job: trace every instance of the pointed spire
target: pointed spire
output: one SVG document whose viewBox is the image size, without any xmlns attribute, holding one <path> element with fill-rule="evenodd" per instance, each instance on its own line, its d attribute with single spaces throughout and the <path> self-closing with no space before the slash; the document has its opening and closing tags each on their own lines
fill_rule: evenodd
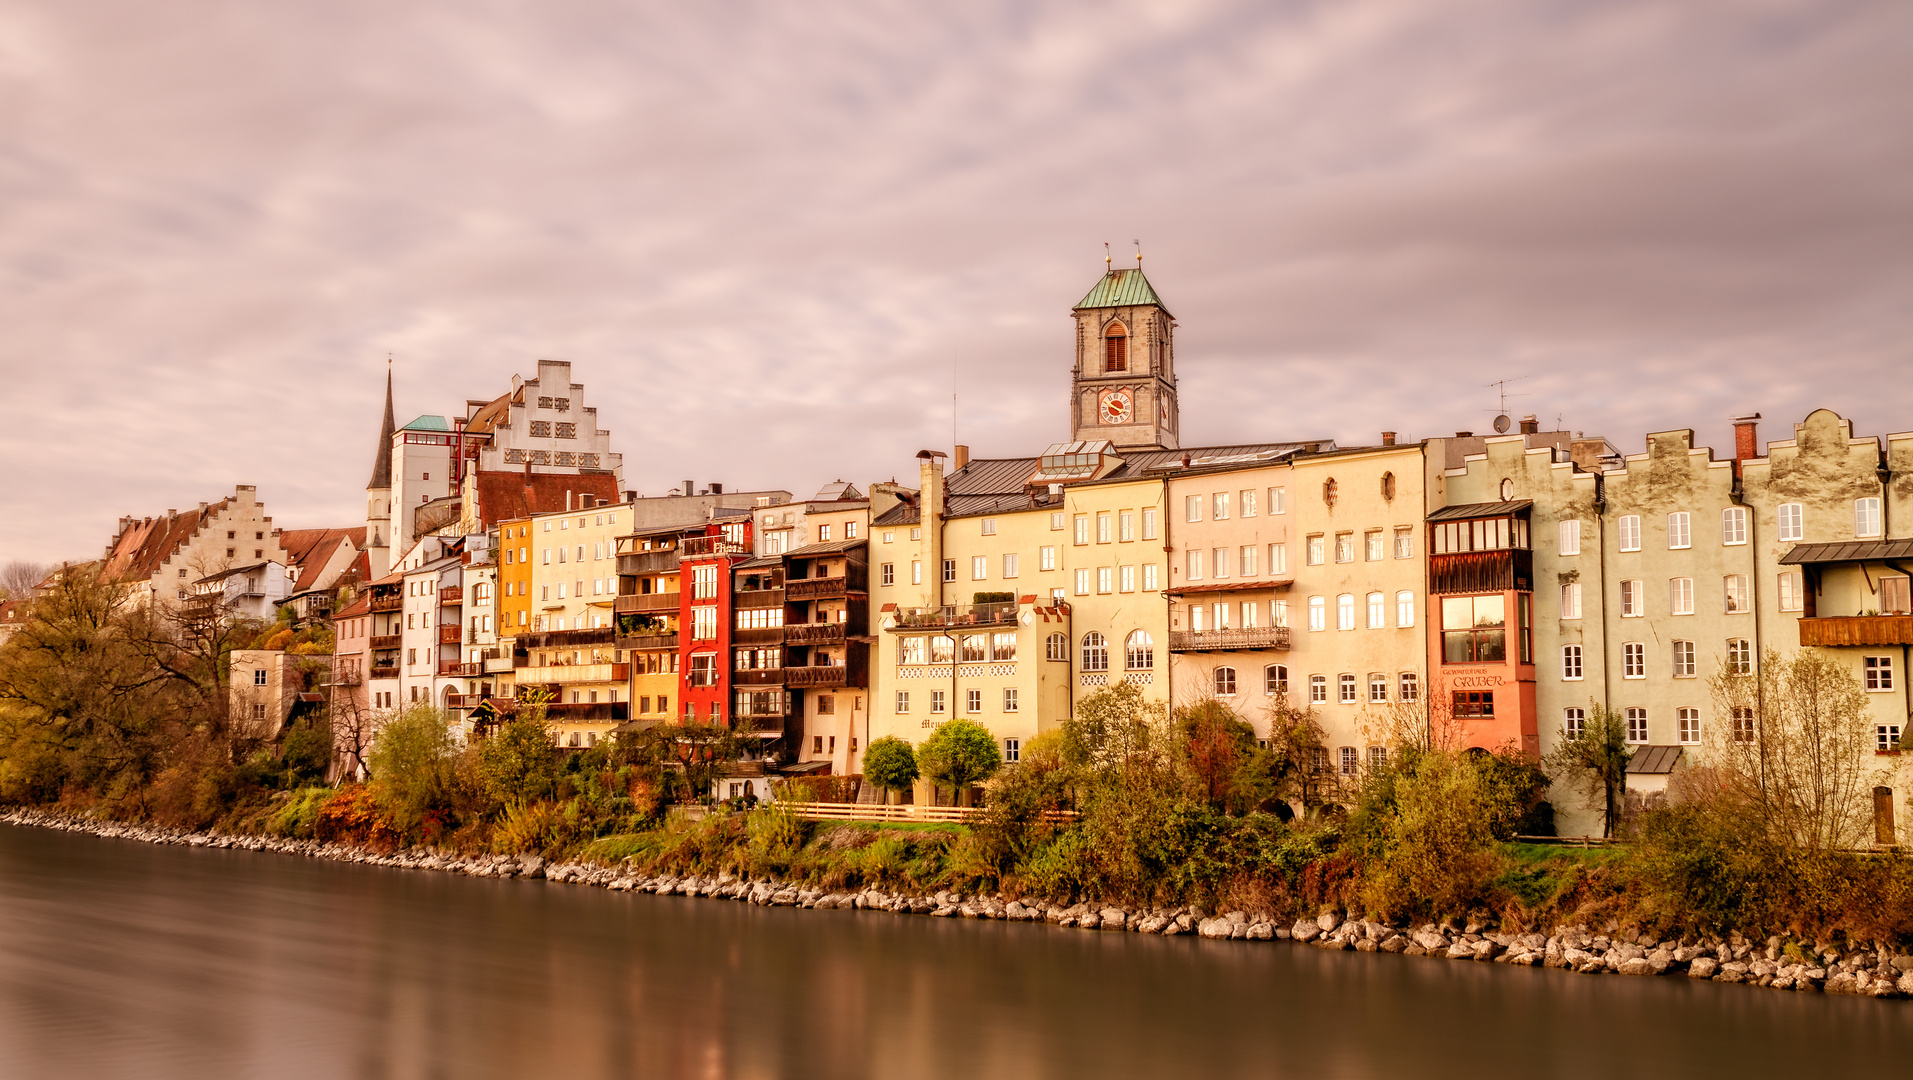
<svg viewBox="0 0 1913 1080">
<path fill-rule="evenodd" d="M 391 489 L 392 441 L 396 430 L 392 388 L 392 377 L 390 360 L 388 356 L 388 372 L 382 428 L 371 479 L 367 486 L 367 490 L 387 490 Z"/>
</svg>

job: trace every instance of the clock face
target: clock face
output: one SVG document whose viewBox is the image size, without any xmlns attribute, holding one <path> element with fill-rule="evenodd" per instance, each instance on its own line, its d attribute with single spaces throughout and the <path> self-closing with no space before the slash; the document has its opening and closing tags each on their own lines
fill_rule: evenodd
<svg viewBox="0 0 1913 1080">
<path fill-rule="evenodd" d="M 1128 391 L 1118 390 L 1104 393 L 1101 398 L 1099 417 L 1102 424 L 1118 425 L 1130 423 L 1133 415 L 1133 405 L 1131 395 Z"/>
</svg>

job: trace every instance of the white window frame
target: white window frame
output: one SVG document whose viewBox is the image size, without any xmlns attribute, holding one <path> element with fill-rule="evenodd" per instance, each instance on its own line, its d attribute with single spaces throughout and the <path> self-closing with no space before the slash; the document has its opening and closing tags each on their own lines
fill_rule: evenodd
<svg viewBox="0 0 1913 1080">
<path fill-rule="evenodd" d="M 1698 677 L 1697 649 L 1693 641 L 1682 639 L 1676 639 L 1671 642 L 1672 662 L 1672 676 L 1677 679 Z"/>
<path fill-rule="evenodd" d="M 1620 617 L 1625 618 L 1639 618 L 1645 616 L 1644 603 L 1644 582 L 1634 579 L 1625 579 L 1620 582 L 1621 600 Z"/>
<path fill-rule="evenodd" d="M 1566 644 L 1561 647 L 1561 663 L 1562 669 L 1561 680 L 1566 681 L 1581 681 L 1585 679 L 1583 647 L 1579 644 Z"/>
<path fill-rule="evenodd" d="M 1649 740 L 1648 714 L 1644 707 L 1629 707 L 1624 710 L 1625 742 L 1630 745 L 1645 745 Z"/>
<path fill-rule="evenodd" d="M 1699 709 L 1683 707 L 1676 710 L 1678 726 L 1678 742 L 1682 745 L 1699 745 L 1701 741 L 1701 715 Z"/>
<path fill-rule="evenodd" d="M 1896 690 L 1896 682 L 1892 655 L 1864 656 L 1863 663 L 1864 687 L 1867 693 L 1890 693 Z"/>
<path fill-rule="evenodd" d="M 1735 506 L 1723 508 L 1721 517 L 1722 537 L 1722 545 L 1727 546 L 1745 545 L 1747 541 L 1747 508 Z"/>
<path fill-rule="evenodd" d="M 1854 500 L 1854 534 L 1856 538 L 1874 538 L 1882 535 L 1881 500 L 1877 497 L 1866 497 Z"/>
<path fill-rule="evenodd" d="M 1691 513 L 1684 511 L 1668 513 L 1666 521 L 1667 544 L 1669 550 L 1684 550 L 1692 547 L 1692 530 Z"/>
<path fill-rule="evenodd" d="M 1581 586 L 1579 582 L 1570 582 L 1560 586 L 1560 620 L 1578 620 L 1582 618 L 1581 594 Z"/>
<path fill-rule="evenodd" d="M 1387 599 L 1384 593 L 1377 591 L 1367 594 L 1367 628 L 1372 629 L 1386 628 L 1386 619 Z"/>
<path fill-rule="evenodd" d="M 1623 552 L 1637 552 L 1641 550 L 1641 518 L 1637 515 L 1623 515 L 1617 521 L 1617 537 L 1619 550 Z"/>
<path fill-rule="evenodd" d="M 1678 577 L 1669 579 L 1670 614 L 1677 616 L 1690 616 L 1695 614 L 1695 608 L 1693 579 L 1689 577 Z"/>
<path fill-rule="evenodd" d="M 1560 521 L 1558 529 L 1558 554 L 1562 556 L 1578 556 L 1581 552 L 1581 523 L 1577 518 Z"/>
<path fill-rule="evenodd" d="M 1776 510 L 1776 539 L 1783 542 L 1803 540 L 1804 535 L 1804 509 L 1801 503 L 1786 503 L 1778 506 Z"/>
<path fill-rule="evenodd" d="M 1396 628 L 1406 628 L 1415 626 L 1416 614 L 1416 596 L 1412 590 L 1404 590 L 1396 592 Z"/>
<path fill-rule="evenodd" d="M 1646 678 L 1645 642 L 1636 641 L 1623 643 L 1623 679 L 1638 680 Z"/>
</svg>

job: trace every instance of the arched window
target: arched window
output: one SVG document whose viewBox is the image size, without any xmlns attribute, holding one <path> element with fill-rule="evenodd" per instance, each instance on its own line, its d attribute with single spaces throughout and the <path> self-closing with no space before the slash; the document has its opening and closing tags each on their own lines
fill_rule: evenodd
<svg viewBox="0 0 1913 1080">
<path fill-rule="evenodd" d="M 1324 482 L 1322 490 L 1324 504 L 1332 508 L 1337 501 L 1338 493 L 1337 481 L 1331 477 Z"/>
<path fill-rule="evenodd" d="M 1386 501 L 1392 501 L 1396 492 L 1396 481 L 1392 471 L 1383 473 L 1380 484 L 1382 498 Z"/>
<path fill-rule="evenodd" d="M 1089 672 L 1108 671 L 1109 652 L 1106 638 L 1100 632 L 1092 631 L 1084 635 L 1082 642 L 1082 670 Z"/>
<path fill-rule="evenodd" d="M 1125 643 L 1125 667 L 1130 670 L 1153 670 L 1153 640 L 1146 631 L 1138 629 L 1128 636 Z"/>
<path fill-rule="evenodd" d="M 1265 668 L 1265 694 L 1281 696 L 1286 696 L 1288 689 L 1288 675 L 1286 667 L 1282 665 L 1270 665 Z"/>
<path fill-rule="evenodd" d="M 1213 673 L 1214 690 L 1217 697 L 1229 697 L 1236 695 L 1236 670 L 1232 667 L 1217 667 Z"/>
<path fill-rule="evenodd" d="M 1126 327 L 1119 321 L 1112 321 L 1105 333 L 1104 342 L 1105 361 L 1104 366 L 1105 373 L 1118 373 L 1127 371 L 1128 344 Z"/>
<path fill-rule="evenodd" d="M 1046 639 L 1046 660 L 1068 662 L 1068 648 L 1066 635 L 1060 633 L 1052 633 Z"/>
</svg>

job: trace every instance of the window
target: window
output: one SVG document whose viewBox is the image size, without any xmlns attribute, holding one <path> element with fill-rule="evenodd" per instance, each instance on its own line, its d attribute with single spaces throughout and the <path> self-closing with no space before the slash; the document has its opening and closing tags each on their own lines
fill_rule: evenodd
<svg viewBox="0 0 1913 1080">
<path fill-rule="evenodd" d="M 1236 673 L 1234 667 L 1217 667 L 1213 673 L 1213 686 L 1215 695 L 1219 697 L 1233 697 L 1236 693 Z"/>
<path fill-rule="evenodd" d="M 844 523 L 844 536 L 848 539 L 853 539 L 857 538 L 859 531 L 859 523 L 856 521 L 848 521 Z"/>
<path fill-rule="evenodd" d="M 1133 511 L 1123 509 L 1118 516 L 1118 539 L 1122 542 L 1133 542 L 1135 538 L 1135 515 Z"/>
<path fill-rule="evenodd" d="M 895 583 L 895 575 L 894 564 L 886 562 L 880 565 L 880 583 L 884 586 L 893 586 Z"/>
<path fill-rule="evenodd" d="M 1621 593 L 1621 616 L 1625 618 L 1641 617 L 1645 615 L 1643 599 L 1644 594 L 1643 583 L 1637 580 L 1624 580 L 1620 583 Z"/>
<path fill-rule="evenodd" d="M 1057 567 L 1057 548 L 1053 546 L 1044 546 L 1039 549 L 1039 570 L 1044 571 L 1054 571 Z"/>
<path fill-rule="evenodd" d="M 1111 592 L 1113 587 L 1112 573 L 1113 568 L 1105 566 L 1096 568 L 1097 582 L 1097 590 L 1099 594 L 1107 594 Z"/>
<path fill-rule="evenodd" d="M 1901 726 L 1896 724 L 1890 725 L 1876 725 L 1876 750 L 1880 752 L 1896 752 L 1900 750 L 1901 736 Z"/>
<path fill-rule="evenodd" d="M 1319 596 L 1311 596 L 1308 601 L 1308 627 L 1310 631 L 1322 631 L 1326 629 L 1326 598 Z"/>
<path fill-rule="evenodd" d="M 1327 681 L 1325 675 L 1316 674 L 1310 676 L 1309 685 L 1309 700 L 1311 704 L 1325 704 L 1327 700 Z"/>
<path fill-rule="evenodd" d="M 942 561 L 942 580 L 946 583 L 952 583 L 956 581 L 956 560 L 952 559 L 946 559 Z"/>
<path fill-rule="evenodd" d="M 1802 575 L 1794 572 L 1782 572 L 1777 577 L 1779 604 L 1779 609 L 1783 611 L 1796 611 L 1803 610 Z"/>
<path fill-rule="evenodd" d="M 1677 713 L 1679 743 L 1687 745 L 1696 745 L 1700 743 L 1700 710 L 1692 708 L 1678 708 Z"/>
<path fill-rule="evenodd" d="M 1694 593 L 1692 578 L 1680 577 L 1670 579 L 1670 614 L 1675 615 L 1694 615 Z"/>
<path fill-rule="evenodd" d="M 1669 549 L 1685 549 L 1691 547 L 1691 515 L 1687 512 L 1675 512 L 1667 515 L 1667 539 Z"/>
<path fill-rule="evenodd" d="M 965 693 L 966 713 L 975 714 L 982 712 L 982 689 L 967 689 Z"/>
<path fill-rule="evenodd" d="M 1002 711 L 1006 713 L 1014 713 L 1018 711 L 1019 705 L 1018 688 L 1011 687 L 1003 689 L 1002 698 Z"/>
<path fill-rule="evenodd" d="M 1383 628 L 1386 624 L 1386 610 L 1387 606 L 1385 594 L 1378 592 L 1372 592 L 1367 595 L 1367 627 L 1372 629 Z"/>
<path fill-rule="evenodd" d="M 1645 678 L 1645 645 L 1641 642 L 1624 642 L 1623 647 L 1623 677 L 1629 679 L 1638 679 Z"/>
<path fill-rule="evenodd" d="M 980 663 L 988 660 L 987 636 L 979 634 L 965 634 L 959 638 L 960 660 L 965 663 Z"/>
<path fill-rule="evenodd" d="M 253 684 L 256 686 L 263 686 L 267 685 L 267 672 L 263 669 L 255 669 L 253 673 Z"/>
<path fill-rule="evenodd" d="M 922 564 L 920 560 L 912 560 L 911 567 L 910 583 L 913 585 L 918 585 L 922 584 Z"/>
<path fill-rule="evenodd" d="M 1492 718 L 1494 714 L 1493 691 L 1455 691 L 1452 696 L 1452 715 L 1456 718 Z"/>
<path fill-rule="evenodd" d="M 1084 635 L 1082 642 L 1082 657 L 1081 670 L 1088 672 L 1100 672 L 1108 670 L 1109 656 L 1106 638 L 1099 632 L 1092 631 Z"/>
<path fill-rule="evenodd" d="M 716 638 L 717 618 L 717 608 L 712 606 L 693 607 L 693 640 L 712 640 Z"/>
<path fill-rule="evenodd" d="M 1889 656 L 1869 656 L 1864 658 L 1864 687 L 1869 692 L 1888 692 L 1894 689 L 1893 657 Z"/>
<path fill-rule="evenodd" d="M 1081 546 L 1089 544 L 1089 519 L 1087 515 L 1075 515 L 1073 519 L 1073 541 L 1075 545 Z"/>
<path fill-rule="evenodd" d="M 1583 647 L 1577 644 L 1562 645 L 1562 679 L 1568 681 L 1578 681 L 1584 679 L 1583 666 Z"/>
<path fill-rule="evenodd" d="M 987 580 L 988 556 L 972 556 L 972 580 Z"/>
<path fill-rule="evenodd" d="M 1416 611 L 1415 594 L 1411 591 L 1397 591 L 1396 596 L 1396 627 L 1411 627 L 1415 625 Z"/>
<path fill-rule="evenodd" d="M 1132 632 L 1125 641 L 1125 667 L 1129 670 L 1153 670 L 1153 639 L 1147 631 L 1139 629 Z"/>
<path fill-rule="evenodd" d="M 1673 676 L 1677 678 L 1694 678 L 1697 674 L 1697 667 L 1695 647 L 1692 641 L 1676 640 L 1672 643 L 1673 667 Z"/>
<path fill-rule="evenodd" d="M 1722 510 L 1722 544 L 1727 545 L 1744 545 L 1747 541 L 1747 513 L 1745 507 L 1729 507 Z"/>
<path fill-rule="evenodd" d="M 937 635 L 929 638 L 930 662 L 935 664 L 953 663 L 955 656 L 955 639 L 947 635 Z"/>
<path fill-rule="evenodd" d="M 1581 585 L 1577 582 L 1561 585 L 1560 618 L 1564 620 L 1573 620 L 1582 618 L 1581 605 Z"/>
<path fill-rule="evenodd" d="M 1190 605 L 1189 612 L 1189 627 L 1192 632 L 1199 633 L 1205 631 L 1206 608 L 1200 604 Z"/>
<path fill-rule="evenodd" d="M 1357 774 L 1359 766 L 1359 755 L 1356 747 L 1344 746 L 1338 749 L 1338 772 L 1344 776 L 1353 776 Z"/>
<path fill-rule="evenodd" d="M 1186 578 L 1191 581 L 1202 579 L 1203 551 L 1199 549 L 1192 549 L 1187 552 L 1186 559 Z"/>
<path fill-rule="evenodd" d="M 1066 636 L 1061 633 L 1053 633 L 1047 636 L 1045 650 L 1046 660 L 1067 662 L 1068 658 L 1068 645 Z"/>
<path fill-rule="evenodd" d="M 1154 591 L 1158 589 L 1158 564 L 1151 563 L 1143 565 L 1143 582 L 1142 587 L 1144 591 Z"/>
<path fill-rule="evenodd" d="M 1400 701 L 1411 703 L 1419 701 L 1419 681 L 1418 674 L 1414 672 L 1402 672 L 1398 680 Z"/>
<path fill-rule="evenodd" d="M 1276 696 L 1285 696 L 1288 691 L 1288 676 L 1286 667 L 1282 665 L 1269 665 L 1264 668 L 1264 694 Z"/>
<path fill-rule="evenodd" d="M 1104 338 L 1104 372 L 1127 372 L 1127 333 L 1125 327 L 1119 322 L 1112 322 Z"/>
<path fill-rule="evenodd" d="M 1581 534 L 1581 524 L 1578 518 L 1559 522 L 1559 536 L 1558 553 L 1563 556 L 1575 556 L 1580 554 Z"/>
<path fill-rule="evenodd" d="M 1148 540 L 1157 538 L 1157 512 L 1155 508 L 1151 507 L 1142 509 L 1142 540 Z"/>
<path fill-rule="evenodd" d="M 1112 542 L 1112 519 L 1110 514 L 1106 512 L 1099 512 L 1096 516 L 1096 543 L 1105 544 Z"/>
<path fill-rule="evenodd" d="M 692 654 L 690 672 L 690 686 L 709 687 L 717 685 L 718 674 L 716 654 L 712 653 Z"/>
<path fill-rule="evenodd" d="M 1314 534 L 1306 538 L 1306 565 L 1321 565 L 1325 562 L 1326 552 L 1326 540 L 1322 534 Z"/>
<path fill-rule="evenodd" d="M 1230 495 L 1226 492 L 1214 493 L 1212 501 L 1213 506 L 1212 515 L 1212 520 L 1227 520 L 1230 515 Z"/>
<path fill-rule="evenodd" d="M 1636 515 L 1625 515 L 1619 518 L 1618 525 L 1619 550 L 1626 552 L 1635 552 L 1641 550 L 1640 516 Z"/>
<path fill-rule="evenodd" d="M 1368 686 L 1369 690 L 1368 699 L 1369 703 L 1386 703 L 1388 699 L 1388 689 L 1389 679 L 1385 674 L 1377 673 L 1371 673 L 1368 677 Z"/>
<path fill-rule="evenodd" d="M 713 565 L 699 565 L 694 568 L 693 582 L 694 586 L 694 599 L 714 599 L 717 594 L 717 567 Z"/>
<path fill-rule="evenodd" d="M 889 544 L 894 543 L 895 532 L 891 531 L 886 531 L 882 533 L 881 542 L 885 544 Z"/>
<path fill-rule="evenodd" d="M 1443 663 L 1496 662 L 1505 660 L 1505 598 L 1500 595 L 1471 597 L 1446 597 L 1442 599 Z"/>
<path fill-rule="evenodd" d="M 1340 703 L 1353 704 L 1358 701 L 1358 683 L 1355 674 L 1344 673 L 1338 677 L 1338 698 Z"/>
<path fill-rule="evenodd" d="M 1229 560 L 1229 548 L 1215 548 L 1212 554 L 1212 577 L 1219 579 L 1230 577 Z"/>
<path fill-rule="evenodd" d="M 1365 561 L 1381 561 L 1385 556 L 1385 546 L 1384 533 L 1380 530 L 1369 530 L 1364 535 L 1364 551 Z"/>
<path fill-rule="evenodd" d="M 1062 531 L 1065 527 L 1065 513 L 1058 511 L 1050 513 L 1050 529 L 1053 531 Z"/>
<path fill-rule="evenodd" d="M 981 535 L 988 536 L 996 534 L 997 528 L 997 521 L 993 518 L 983 518 L 980 523 Z"/>
<path fill-rule="evenodd" d="M 1750 610 L 1750 599 L 1748 593 L 1748 580 L 1747 575 L 1726 575 L 1724 582 L 1725 611 L 1729 613 L 1743 613 Z"/>
<path fill-rule="evenodd" d="M 1019 577 L 1019 555 L 1015 553 L 1005 553 L 1002 557 L 1002 576 L 1006 579 L 1013 579 Z"/>
<path fill-rule="evenodd" d="M 910 531 L 910 539 L 913 541 L 920 541 L 922 537 L 922 527 L 913 527 Z"/>
<path fill-rule="evenodd" d="M 1202 497 L 1198 495 L 1190 495 L 1185 497 L 1185 521 L 1193 523 L 1202 521 Z"/>
<path fill-rule="evenodd" d="M 1648 740 L 1647 713 L 1645 708 L 1631 707 L 1624 710 L 1626 730 L 1626 742 L 1633 744 L 1645 744 Z"/>
<path fill-rule="evenodd" d="M 1286 513 L 1286 487 L 1277 487 L 1268 488 L 1268 514 L 1273 515 L 1281 515 Z"/>
<path fill-rule="evenodd" d="M 1797 502 L 1778 505 L 1776 518 L 1777 530 L 1777 539 L 1781 541 L 1799 541 L 1804 537 L 1803 518 L 1803 506 Z"/>
<path fill-rule="evenodd" d="M 1346 563 L 1354 561 L 1354 538 L 1352 532 L 1337 533 L 1335 539 L 1335 562 L 1340 563 Z"/>
<path fill-rule="evenodd" d="M 1246 489 L 1239 492 L 1238 497 L 1238 513 L 1240 517 L 1245 518 L 1255 517 L 1257 513 L 1257 492 L 1253 489 Z"/>
<path fill-rule="evenodd" d="M 1913 602 L 1909 589 L 1909 578 L 1905 576 L 1882 576 L 1878 581 L 1879 609 L 1882 614 L 1908 614 Z"/>
<path fill-rule="evenodd" d="M 946 704 L 945 691 L 939 689 L 930 691 L 930 713 L 935 714 L 944 714 L 946 710 Z"/>
<path fill-rule="evenodd" d="M 1862 498 L 1854 501 L 1854 533 L 1856 537 L 1874 537 L 1881 535 L 1881 500 L 1877 498 Z"/>
<path fill-rule="evenodd" d="M 1090 583 L 1090 571 L 1086 568 L 1079 568 L 1074 573 L 1075 595 L 1088 595 Z"/>
<path fill-rule="evenodd" d="M 831 526 L 828 524 L 820 524 L 818 527 L 818 540 L 821 542 L 831 540 L 832 536 Z"/>
<path fill-rule="evenodd" d="M 1751 643 L 1745 639 L 1730 639 L 1727 643 L 1727 661 L 1728 673 L 1732 675 L 1751 675 L 1753 670 L 1753 664 Z"/>
<path fill-rule="evenodd" d="M 1272 575 L 1280 575 L 1286 573 L 1286 545 L 1282 543 L 1271 543 L 1268 548 L 1268 572 Z"/>
<path fill-rule="evenodd" d="M 1005 738 L 1003 742 L 1003 760 L 1011 764 L 1020 760 L 1020 740 L 1013 738 Z M 1014 707 L 1008 702 L 1013 702 L 1015 690 L 1006 690 L 1006 711 L 1015 711 Z"/>
<path fill-rule="evenodd" d="M 1370 746 L 1368 750 L 1368 759 L 1369 767 L 1373 770 L 1378 770 L 1386 768 L 1388 763 L 1388 753 L 1387 748 L 1380 746 Z"/>
<path fill-rule="evenodd" d="M 1585 731 L 1586 717 L 1586 709 L 1577 707 L 1569 707 L 1564 710 L 1564 720 L 1563 729 L 1566 736 L 1571 739 L 1579 739 Z"/>
<path fill-rule="evenodd" d="M 1340 594 L 1337 598 L 1337 622 L 1338 630 L 1353 630 L 1356 625 L 1356 614 L 1355 597 L 1351 594 Z"/>
</svg>

